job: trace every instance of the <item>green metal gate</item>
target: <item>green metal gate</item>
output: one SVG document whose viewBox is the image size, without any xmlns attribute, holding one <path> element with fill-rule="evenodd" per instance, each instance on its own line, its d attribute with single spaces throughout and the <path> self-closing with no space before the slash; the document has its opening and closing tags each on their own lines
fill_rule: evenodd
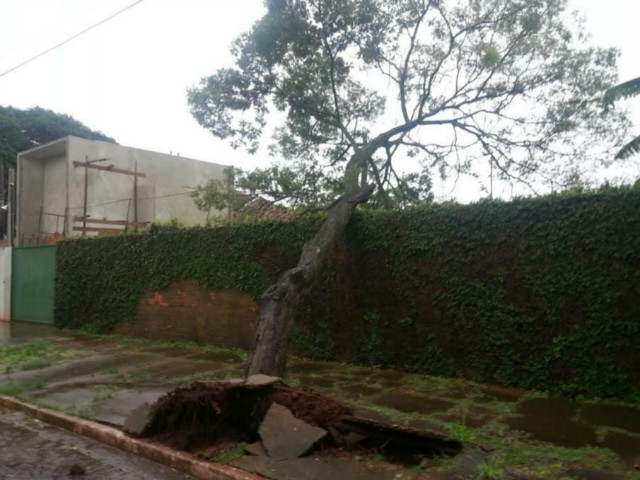
<svg viewBox="0 0 640 480">
<path fill-rule="evenodd" d="M 11 300 L 12 320 L 18 320 L 45 323 L 53 323 L 55 263 L 56 246 L 39 246 L 31 247 L 14 248 L 12 254 L 12 283 Z"/>
</svg>

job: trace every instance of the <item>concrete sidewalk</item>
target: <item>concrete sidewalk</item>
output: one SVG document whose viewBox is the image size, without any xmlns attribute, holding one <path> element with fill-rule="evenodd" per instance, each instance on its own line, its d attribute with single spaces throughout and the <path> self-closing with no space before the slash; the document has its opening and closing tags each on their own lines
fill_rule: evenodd
<svg viewBox="0 0 640 480">
<path fill-rule="evenodd" d="M 640 410 L 637 406 L 573 402 L 569 400 L 546 398 L 521 390 L 373 368 L 317 362 L 292 357 L 289 368 L 288 385 L 309 387 L 392 419 L 396 423 L 440 430 L 470 445 L 481 444 L 501 453 L 492 459 L 480 457 L 465 466 L 469 478 L 476 478 L 484 467 L 518 472 L 522 478 L 583 478 L 570 475 L 577 468 L 623 476 L 589 478 L 640 478 L 640 472 L 632 470 L 640 455 Z M 94 336 L 39 328 L 33 335 L 0 335 L 5 347 L 0 344 L 0 393 L 27 400 L 32 403 L 120 428 L 131 411 L 144 402 L 152 403 L 161 395 L 194 380 L 220 380 L 242 376 L 243 353 L 212 347 L 199 347 L 185 343 L 154 342 L 120 337 Z M 382 474 L 365 478 L 451 478 L 462 467 L 455 462 L 435 459 L 432 463 L 399 471 L 395 468 L 391 477 Z M 19 359 L 2 357 L 2 351 L 12 351 L 16 345 L 31 346 L 36 356 Z"/>
</svg>

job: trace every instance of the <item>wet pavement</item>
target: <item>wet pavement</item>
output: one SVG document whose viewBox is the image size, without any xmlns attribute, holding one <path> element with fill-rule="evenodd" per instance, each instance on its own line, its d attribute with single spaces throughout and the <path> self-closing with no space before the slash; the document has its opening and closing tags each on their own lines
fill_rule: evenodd
<svg viewBox="0 0 640 480">
<path fill-rule="evenodd" d="M 145 480 L 185 480 L 191 477 L 136 456 L 103 445 L 99 443 L 38 421 L 22 413 L 4 410 L 0 410 L 0 480 L 31 480 L 81 478 L 108 480 L 140 479 Z"/>
<path fill-rule="evenodd" d="M 390 417 L 398 424 L 434 426 L 466 442 L 502 445 L 496 438 L 516 439 L 510 441 L 534 447 L 546 455 L 555 447 L 577 449 L 573 451 L 558 450 L 557 456 L 540 462 L 554 462 L 555 474 L 524 476 L 520 478 L 570 478 L 562 468 L 578 468 L 585 464 L 637 476 L 619 477 L 640 479 L 640 472 L 632 470 L 640 461 L 640 407 L 607 403 L 581 403 L 563 399 L 547 398 L 523 390 L 379 369 L 328 363 L 291 358 L 287 383 L 309 387 L 380 415 Z M 34 403 L 120 427 L 130 412 L 144 402 L 151 403 L 165 392 L 195 380 L 220 380 L 242 376 L 243 362 L 242 353 L 214 348 L 144 341 L 117 337 L 102 337 L 58 331 L 43 326 L 7 325 L 0 322 L 0 347 L 34 341 L 45 342 L 49 349 L 42 355 L 36 368 L 23 369 L 20 364 L 4 369 L 0 358 L 0 393 L 17 396 Z M 274 465 L 262 465 L 254 471 L 270 470 Z M 429 475 L 418 478 L 449 478 Z M 255 465 L 256 459 L 244 461 Z"/>
</svg>

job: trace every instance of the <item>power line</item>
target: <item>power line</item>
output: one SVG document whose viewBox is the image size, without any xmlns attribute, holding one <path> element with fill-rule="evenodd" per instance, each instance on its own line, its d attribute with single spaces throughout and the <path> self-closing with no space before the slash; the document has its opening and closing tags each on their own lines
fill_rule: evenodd
<svg viewBox="0 0 640 480">
<path fill-rule="evenodd" d="M 0 74 L 0 78 L 26 65 L 48 53 L 60 47 L 112 19 L 124 12 L 143 2 L 145 0 L 137 0 L 137 1 L 120 10 L 98 22 L 88 27 L 55 45 L 26 60 L 19 64 Z"/>
<path fill-rule="evenodd" d="M 177 193 L 173 193 L 156 196 L 138 197 L 138 200 L 147 200 L 160 199 L 179 196 L 191 194 L 193 192 L 181 192 Z M 120 199 L 92 205 L 88 205 L 87 208 L 91 208 L 105 206 L 114 204 L 119 203 L 123 203 L 132 200 L 132 197 L 128 197 Z M 80 209 L 85 208 L 82 206 L 73 206 L 68 208 L 69 210 L 76 209 Z"/>
</svg>

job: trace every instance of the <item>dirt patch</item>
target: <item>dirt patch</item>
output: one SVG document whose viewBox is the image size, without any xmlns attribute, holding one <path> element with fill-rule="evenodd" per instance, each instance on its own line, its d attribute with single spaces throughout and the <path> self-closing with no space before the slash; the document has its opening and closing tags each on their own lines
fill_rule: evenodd
<svg viewBox="0 0 640 480">
<path fill-rule="evenodd" d="M 313 451 L 332 451 L 339 447 L 344 450 L 367 451 L 397 456 L 399 451 L 413 458 L 417 456 L 456 455 L 462 448 L 462 444 L 437 431 L 418 430 L 413 427 L 381 422 L 355 415 L 352 407 L 339 401 L 306 388 L 292 388 L 279 381 L 261 385 L 231 381 L 227 382 L 195 382 L 187 387 L 181 387 L 160 398 L 153 407 L 150 422 L 141 435 L 166 445 L 195 453 L 208 452 L 218 444 L 228 442 L 244 442 L 252 444 L 260 440 L 260 430 L 266 415 L 272 405 L 276 404 L 289 410 L 294 417 L 310 425 L 327 431 L 328 435 L 318 442 Z"/>
<path fill-rule="evenodd" d="M 352 409 L 344 404 L 304 388 L 294 389 L 280 383 L 252 388 L 242 387 L 222 382 L 195 382 L 189 386 L 179 388 L 159 399 L 155 405 L 153 418 L 145 435 L 175 448 L 193 451 L 208 446 L 213 442 L 230 441 L 254 442 L 258 440 L 258 428 L 271 404 L 275 402 L 290 409 L 296 417 L 310 424 L 327 429 L 340 415 L 352 413 Z"/>
</svg>

